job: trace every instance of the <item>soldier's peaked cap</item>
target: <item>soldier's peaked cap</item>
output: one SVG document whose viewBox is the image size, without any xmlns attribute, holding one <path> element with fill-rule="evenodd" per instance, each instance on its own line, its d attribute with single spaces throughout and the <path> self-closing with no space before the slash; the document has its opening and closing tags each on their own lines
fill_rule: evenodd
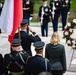
<svg viewBox="0 0 76 75">
<path fill-rule="evenodd" d="M 21 39 L 17 38 L 16 38 L 14 39 L 13 40 L 11 46 L 16 47 L 21 45 Z"/>
<path fill-rule="evenodd" d="M 26 23 L 28 23 L 28 19 L 23 19 L 21 25 L 21 26 L 25 26 L 29 24 Z"/>
<path fill-rule="evenodd" d="M 33 46 L 34 46 L 36 50 L 40 50 L 44 47 L 45 43 L 41 41 L 38 41 L 34 43 Z"/>
</svg>

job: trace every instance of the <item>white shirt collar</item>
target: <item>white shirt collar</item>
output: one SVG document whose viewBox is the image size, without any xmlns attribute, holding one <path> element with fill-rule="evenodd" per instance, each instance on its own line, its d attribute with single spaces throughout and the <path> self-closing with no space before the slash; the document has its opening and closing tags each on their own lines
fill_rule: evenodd
<svg viewBox="0 0 76 75">
<path fill-rule="evenodd" d="M 42 6 L 46 7 L 48 5 L 46 4 Z"/>
<path fill-rule="evenodd" d="M 41 54 L 35 54 L 41 56 L 43 55 Z"/>
</svg>

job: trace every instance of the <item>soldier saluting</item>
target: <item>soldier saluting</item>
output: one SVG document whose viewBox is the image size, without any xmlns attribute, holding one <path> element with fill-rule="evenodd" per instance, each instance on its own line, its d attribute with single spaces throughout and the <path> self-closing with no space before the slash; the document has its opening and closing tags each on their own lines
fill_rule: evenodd
<svg viewBox="0 0 76 75">
<path fill-rule="evenodd" d="M 5 75 L 9 75 L 7 74 L 12 75 L 27 75 L 28 71 L 27 73 L 26 65 L 25 62 L 26 64 L 26 60 L 29 55 L 28 53 L 27 55 L 27 53 L 20 50 L 20 44 L 21 46 L 20 42 L 21 44 L 21 40 L 17 38 L 15 39 L 13 39 L 13 41 L 11 45 L 12 50 L 11 53 L 7 54 L 5 54 L 4 59 L 4 64 L 6 68 Z"/>
<path fill-rule="evenodd" d="M 36 33 L 36 32 L 31 29 L 28 25 L 28 19 L 23 19 L 22 23 L 21 24 L 21 29 L 20 33 L 21 37 L 20 35 L 22 42 L 21 40 L 21 45 L 24 50 L 30 55 L 32 56 L 31 48 L 31 44 L 34 42 L 42 40 L 41 39 Z M 26 32 L 27 28 L 28 27 L 30 32 L 32 33 L 30 34 L 29 34 Z M 14 38 L 18 38 L 18 33 L 16 33 L 14 37 Z"/>
</svg>

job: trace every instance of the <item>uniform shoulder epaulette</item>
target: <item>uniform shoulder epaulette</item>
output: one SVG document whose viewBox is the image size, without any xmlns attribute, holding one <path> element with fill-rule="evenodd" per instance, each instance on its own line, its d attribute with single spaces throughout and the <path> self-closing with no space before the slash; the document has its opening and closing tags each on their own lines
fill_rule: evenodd
<svg viewBox="0 0 76 75">
<path fill-rule="evenodd" d="M 21 50 L 19 53 L 23 54 L 23 52 Z"/>
<path fill-rule="evenodd" d="M 30 32 L 29 36 L 33 35 L 31 34 Z"/>
<path fill-rule="evenodd" d="M 20 51 L 19 53 L 23 54 L 27 52 L 25 51 Z"/>
<path fill-rule="evenodd" d="M 33 36 L 34 37 L 38 35 L 36 34 L 29 34 L 29 36 Z"/>
<path fill-rule="evenodd" d="M 38 35 L 36 34 L 33 35 L 34 37 Z"/>
</svg>

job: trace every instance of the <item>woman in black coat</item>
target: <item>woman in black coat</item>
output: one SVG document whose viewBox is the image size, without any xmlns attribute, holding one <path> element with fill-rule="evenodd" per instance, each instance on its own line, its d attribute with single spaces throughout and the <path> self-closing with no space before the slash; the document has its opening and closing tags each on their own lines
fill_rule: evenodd
<svg viewBox="0 0 76 75">
<path fill-rule="evenodd" d="M 64 72 L 65 74 L 66 68 L 66 62 L 65 49 L 63 45 L 61 44 L 60 43 L 60 39 L 58 34 L 56 33 L 58 32 L 54 32 L 51 39 L 50 43 L 46 45 L 45 52 L 45 56 L 48 60 L 49 59 L 50 64 L 51 66 L 52 74 L 55 75 L 63 75 Z"/>
</svg>

